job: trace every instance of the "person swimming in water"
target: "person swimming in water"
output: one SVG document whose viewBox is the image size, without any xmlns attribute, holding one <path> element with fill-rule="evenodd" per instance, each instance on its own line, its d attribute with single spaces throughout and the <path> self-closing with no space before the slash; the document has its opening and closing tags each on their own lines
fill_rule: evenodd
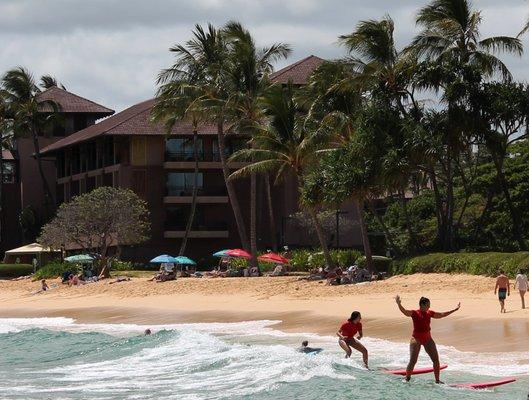
<svg viewBox="0 0 529 400">
<path fill-rule="evenodd" d="M 358 341 L 363 337 L 363 333 L 361 321 L 361 314 L 357 311 L 353 311 L 349 319 L 342 324 L 337 334 L 339 338 L 339 345 L 346 353 L 346 358 L 350 358 L 352 351 L 351 347 L 361 353 L 362 353 L 365 366 L 369 369 L 368 364 L 368 350 Z"/>
<path fill-rule="evenodd" d="M 398 294 L 395 299 L 400 311 L 406 316 L 412 318 L 413 322 L 413 330 L 412 337 L 410 341 L 410 359 L 406 371 L 406 381 L 409 381 L 415 366 L 422 346 L 424 346 L 425 350 L 432 361 L 434 370 L 435 379 L 436 383 L 442 383 L 440 380 L 440 368 L 439 357 L 436 344 L 431 336 L 431 330 L 430 326 L 431 318 L 438 319 L 446 317 L 460 309 L 460 302 L 454 310 L 443 312 L 437 312 L 430 310 L 430 299 L 421 296 L 418 310 L 408 310 L 403 307 L 401 303 L 401 299 Z"/>
<path fill-rule="evenodd" d="M 299 352 L 308 354 L 311 353 L 318 353 L 324 350 L 321 348 L 317 348 L 309 347 L 308 344 L 309 344 L 307 340 L 305 340 L 301 343 L 301 347 L 299 348 L 298 349 Z"/>
</svg>

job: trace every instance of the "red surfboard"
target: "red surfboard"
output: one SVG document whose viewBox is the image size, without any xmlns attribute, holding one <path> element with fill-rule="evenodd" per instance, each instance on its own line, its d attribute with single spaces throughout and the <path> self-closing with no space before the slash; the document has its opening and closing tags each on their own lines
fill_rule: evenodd
<svg viewBox="0 0 529 400">
<path fill-rule="evenodd" d="M 431 366 L 427 368 L 418 368 L 413 370 L 412 375 L 416 375 L 430 373 L 434 372 L 434 370 Z M 400 369 L 398 370 L 385 370 L 384 372 L 389 374 L 405 376 L 406 374 L 406 369 Z M 449 366 L 447 365 L 441 365 L 440 368 L 441 370 L 445 369 Z"/>
<path fill-rule="evenodd" d="M 512 378 L 507 378 L 509 379 L 505 379 L 496 381 L 485 382 L 479 383 L 473 383 L 455 384 L 449 386 L 460 388 L 475 389 L 484 389 L 507 384 L 512 383 L 516 381 L 516 379 Z"/>
</svg>

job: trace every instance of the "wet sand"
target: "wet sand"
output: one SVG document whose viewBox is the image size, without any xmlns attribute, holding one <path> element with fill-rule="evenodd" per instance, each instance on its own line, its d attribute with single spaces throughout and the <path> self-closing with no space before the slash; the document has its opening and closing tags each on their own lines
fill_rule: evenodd
<svg viewBox="0 0 529 400">
<path fill-rule="evenodd" d="M 295 277 L 273 278 L 181 279 L 175 282 L 158 283 L 148 282 L 143 278 L 136 278 L 131 281 L 110 285 L 106 281 L 73 288 L 54 283 L 58 288 L 45 293 L 31 294 L 39 288 L 38 282 L 18 281 L 0 281 L 0 317 L 71 317 L 82 323 L 111 323 L 166 324 L 200 322 L 235 322 L 251 320 L 278 320 L 276 328 L 285 331 L 335 335 L 338 327 L 354 309 L 362 311 L 365 335 L 400 342 L 408 341 L 411 331 L 411 320 L 400 314 L 393 299 L 394 295 L 400 293 L 406 308 L 415 308 L 419 297 L 423 295 L 430 297 L 433 310 L 445 311 L 455 307 L 459 300 L 462 304 L 461 310 L 446 319 L 432 321 L 432 333 L 437 343 L 455 347 L 460 350 L 481 352 L 526 351 L 529 331 L 529 310 L 520 310 L 519 294 L 513 292 L 507 302 L 508 314 L 500 314 L 497 298 L 493 295 L 494 279 L 464 275 L 430 274 L 418 274 L 411 276 L 400 276 L 372 284 L 332 287 L 316 282 L 298 281 Z"/>
</svg>

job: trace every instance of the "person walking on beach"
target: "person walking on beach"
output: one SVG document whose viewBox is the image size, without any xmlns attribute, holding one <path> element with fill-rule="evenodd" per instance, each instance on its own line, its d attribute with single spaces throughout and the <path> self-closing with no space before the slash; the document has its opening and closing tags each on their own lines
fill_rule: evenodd
<svg viewBox="0 0 529 400">
<path fill-rule="evenodd" d="M 350 357 L 352 352 L 352 348 L 363 354 L 363 361 L 367 369 L 369 369 L 368 364 L 368 350 L 358 341 L 363 337 L 363 333 L 361 321 L 361 314 L 357 311 L 353 311 L 349 319 L 342 324 L 337 334 L 339 338 L 339 344 L 346 354 L 346 358 Z"/>
<path fill-rule="evenodd" d="M 495 284 L 494 294 L 498 293 L 498 297 L 500 304 L 500 313 L 506 313 L 505 304 L 506 297 L 510 295 L 510 285 L 509 278 L 504 274 L 503 270 L 499 270 L 499 275 L 496 280 L 496 286 Z"/>
<path fill-rule="evenodd" d="M 524 296 L 528 289 L 528 279 L 526 275 L 525 270 L 519 270 L 519 272 L 516 277 L 514 288 L 519 290 L 520 298 L 521 296 L 522 309 L 525 309 L 525 303 Z"/>
<path fill-rule="evenodd" d="M 440 319 L 448 316 L 460 309 L 460 303 L 453 310 L 445 312 L 437 312 L 430 310 L 430 299 L 421 296 L 418 310 L 408 310 L 403 307 L 401 303 L 401 299 L 398 294 L 395 299 L 400 311 L 406 316 L 412 318 L 413 322 L 413 330 L 412 337 L 410 341 L 410 359 L 406 371 L 406 381 L 409 381 L 417 361 L 422 346 L 424 346 L 425 350 L 432 361 L 434 370 L 435 379 L 436 383 L 442 383 L 440 380 L 440 368 L 439 357 L 436 344 L 431 336 L 431 328 L 430 326 L 431 318 Z"/>
</svg>

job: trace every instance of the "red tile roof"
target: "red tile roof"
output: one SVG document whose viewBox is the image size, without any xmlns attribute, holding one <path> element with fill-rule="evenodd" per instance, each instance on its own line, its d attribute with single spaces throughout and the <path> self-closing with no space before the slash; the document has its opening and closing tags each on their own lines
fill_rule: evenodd
<svg viewBox="0 0 529 400">
<path fill-rule="evenodd" d="M 270 78 L 273 83 L 287 84 L 290 80 L 294 85 L 304 85 L 308 83 L 308 80 L 313 71 L 323 64 L 325 60 L 316 56 L 311 55 L 279 70 L 271 74 Z"/>
<path fill-rule="evenodd" d="M 42 154 L 51 152 L 59 149 L 90 140 L 103 135 L 166 135 L 167 133 L 162 124 L 155 124 L 150 121 L 150 112 L 155 102 L 155 98 L 132 106 L 96 124 L 90 126 L 58 141 L 40 150 Z M 190 123 L 184 122 L 177 123 L 171 133 L 180 135 L 187 134 L 192 134 L 192 127 Z M 204 125 L 199 130 L 199 134 L 207 135 L 216 134 L 216 127 L 211 125 Z"/>
<path fill-rule="evenodd" d="M 114 114 L 114 111 L 101 105 L 55 86 L 48 89 L 39 94 L 38 97 L 39 101 L 52 100 L 60 105 L 60 112 L 65 113 L 83 113 L 98 114 L 102 117 Z M 54 111 L 50 105 L 44 105 L 40 111 L 51 112 Z"/>
<path fill-rule="evenodd" d="M 3 151 L 2 149 L 2 156 L 3 160 L 14 160 L 14 158 L 12 154 L 9 150 L 4 149 Z"/>
</svg>

